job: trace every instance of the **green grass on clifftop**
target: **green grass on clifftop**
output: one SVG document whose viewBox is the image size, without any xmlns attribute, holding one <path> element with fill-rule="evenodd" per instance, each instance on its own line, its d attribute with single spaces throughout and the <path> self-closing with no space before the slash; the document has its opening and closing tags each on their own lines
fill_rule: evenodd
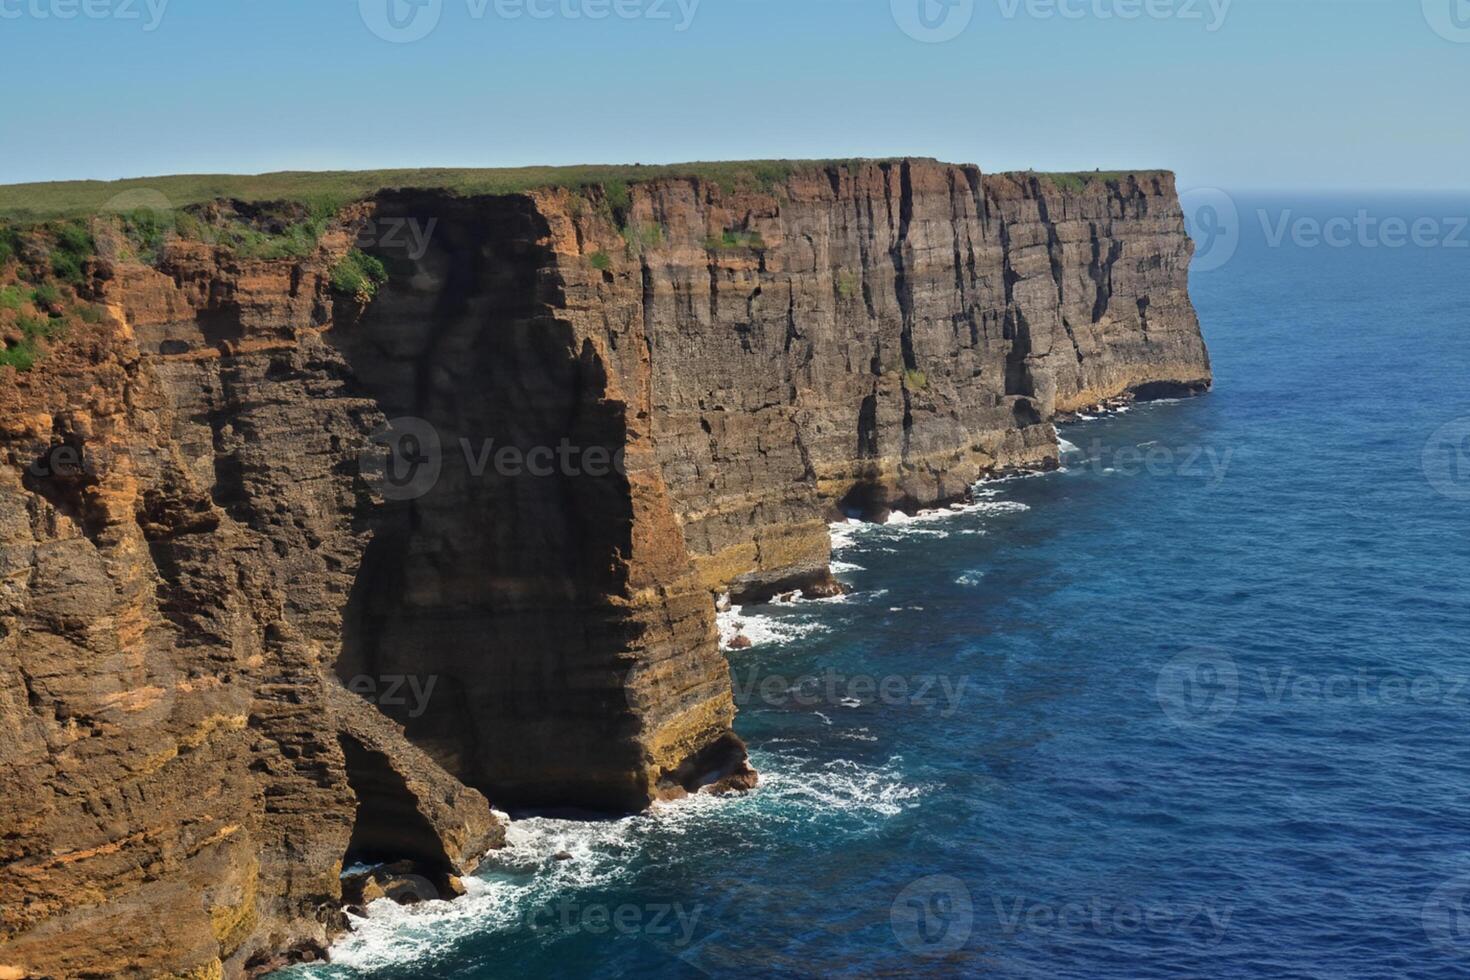
<svg viewBox="0 0 1470 980">
<path fill-rule="evenodd" d="M 626 203 L 629 184 L 671 177 L 696 177 L 714 182 L 727 190 L 746 188 L 767 190 L 793 173 L 821 167 L 854 165 L 856 160 L 772 160 L 651 165 L 601 165 L 483 169 L 423 169 L 317 172 L 285 172 L 256 175 L 182 175 L 109 181 L 71 181 L 0 186 L 0 217 L 27 220 L 83 216 L 106 210 L 130 211 L 141 206 L 181 208 L 224 198 L 250 202 L 358 200 L 387 189 L 436 189 L 467 195 L 522 193 L 536 188 L 557 187 L 572 189 L 601 185 L 615 207 Z"/>
<path fill-rule="evenodd" d="M 360 171 L 284 172 L 255 175 L 180 175 L 110 181 L 74 181 L 0 185 L 0 218 L 27 221 L 87 216 L 104 211 L 170 210 L 227 198 L 249 203 L 296 202 L 319 208 L 320 202 L 348 203 L 390 189 L 435 189 L 466 195 L 522 193 L 536 188 L 559 187 L 574 190 L 591 186 L 603 186 L 608 202 L 618 209 L 627 205 L 629 184 L 674 177 L 695 177 L 714 182 L 727 191 L 742 189 L 768 190 L 794 173 L 833 166 L 850 167 L 863 162 L 894 162 L 890 159 L 870 161 L 856 159 L 701 162 L 661 165 L 597 165 L 480 169 L 405 169 Z M 1039 174 L 1063 189 L 1080 189 L 1093 180 L 1116 180 L 1128 175 L 1124 172 Z"/>
</svg>

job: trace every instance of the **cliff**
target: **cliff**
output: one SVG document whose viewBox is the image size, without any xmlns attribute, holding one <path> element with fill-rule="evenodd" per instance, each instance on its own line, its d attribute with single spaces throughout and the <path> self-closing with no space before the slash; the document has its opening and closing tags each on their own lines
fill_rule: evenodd
<svg viewBox="0 0 1470 980">
<path fill-rule="evenodd" d="M 87 309 L 27 372 L 4 371 L 0 394 L 0 846 L 0 975 L 219 976 L 263 969 L 272 951 L 325 942 L 341 927 L 343 863 L 405 859 L 442 881 L 469 871 L 505 830 L 487 802 L 635 809 L 691 791 L 752 786 L 714 628 L 714 594 L 830 589 L 828 520 L 959 500 L 982 474 L 1057 463 L 1056 417 L 1111 398 L 1204 391 L 1209 362 L 1187 292 L 1188 242 L 1170 174 L 982 176 L 975 168 L 905 160 L 802 166 L 757 182 L 665 174 L 627 186 L 541 187 L 490 195 L 398 188 L 337 209 L 307 247 L 285 257 L 251 257 L 208 236 L 170 237 L 142 261 L 117 223 L 94 222 L 97 251 L 62 297 Z M 364 228 L 403 220 L 432 231 L 419 246 L 382 239 L 363 247 L 387 266 L 382 287 L 344 290 L 342 270 Z M 44 278 L 49 238 L 22 234 L 3 281 Z M 243 200 L 190 209 L 205 228 L 265 220 Z"/>
</svg>

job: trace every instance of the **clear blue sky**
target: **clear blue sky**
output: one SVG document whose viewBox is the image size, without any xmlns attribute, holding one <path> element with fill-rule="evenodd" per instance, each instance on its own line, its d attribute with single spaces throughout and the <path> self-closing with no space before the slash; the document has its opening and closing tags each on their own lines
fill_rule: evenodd
<svg viewBox="0 0 1470 980">
<path fill-rule="evenodd" d="M 1220 0 L 924 0 L 939 30 L 954 29 L 974 4 L 969 26 L 945 43 L 920 43 L 899 28 L 922 0 L 700 0 L 686 31 L 678 29 L 692 0 L 419 0 L 438 25 L 420 41 L 391 44 L 368 28 L 386 0 L 0 0 L 0 60 L 10 85 L 0 108 L 0 182 L 204 172 L 793 157 L 924 155 L 1000 169 L 1173 168 L 1187 187 L 1445 189 L 1470 187 L 1470 0 L 1233 0 L 1213 31 Z M 600 4 L 643 16 L 589 19 Z M 418 27 L 408 0 L 391 0 L 404 23 Z M 1123 20 L 1131 5 L 1174 15 Z M 518 3 L 553 13 L 538 19 Z M 1047 4 L 1066 3 L 1067 18 Z"/>
</svg>

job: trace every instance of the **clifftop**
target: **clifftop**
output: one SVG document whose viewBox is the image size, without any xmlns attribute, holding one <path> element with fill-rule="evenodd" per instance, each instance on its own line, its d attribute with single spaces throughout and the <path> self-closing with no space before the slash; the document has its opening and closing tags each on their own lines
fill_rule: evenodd
<svg viewBox="0 0 1470 980">
<path fill-rule="evenodd" d="M 287 171 L 253 175 L 174 175 L 105 181 L 87 180 L 0 185 L 0 219 L 28 221 L 79 217 L 146 204 L 139 194 L 160 195 L 171 207 L 186 208 L 221 199 L 258 204 L 273 202 L 330 202 L 339 206 L 393 190 L 447 191 L 462 196 L 518 194 L 540 189 L 604 187 L 611 199 L 625 199 L 628 186 L 668 179 L 693 178 L 718 184 L 726 192 L 743 189 L 769 190 L 794 174 L 839 168 L 850 171 L 867 164 L 910 162 L 938 163 L 930 158 L 771 160 L 700 162 L 653 165 L 589 165 L 511 168 L 434 168 L 352 171 Z M 1093 181 L 1105 184 L 1134 176 L 1145 179 L 1168 172 L 1148 169 L 1132 171 L 1102 171 L 1066 173 L 1014 172 L 1008 176 L 1047 179 L 1068 190 L 1080 190 Z"/>
</svg>

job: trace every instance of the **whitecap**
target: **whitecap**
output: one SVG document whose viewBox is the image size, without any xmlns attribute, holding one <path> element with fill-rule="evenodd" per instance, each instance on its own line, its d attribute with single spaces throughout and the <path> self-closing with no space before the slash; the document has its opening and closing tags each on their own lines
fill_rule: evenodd
<svg viewBox="0 0 1470 980">
<path fill-rule="evenodd" d="M 729 649 L 732 642 L 739 636 L 743 636 L 751 642 L 751 646 L 788 643 L 815 633 L 826 632 L 828 628 L 823 623 L 788 616 L 778 617 L 749 612 L 740 606 L 731 606 L 727 611 L 717 613 L 717 624 L 722 648 Z"/>
<path fill-rule="evenodd" d="M 897 756 L 879 767 L 842 759 L 820 762 L 786 751 L 752 750 L 752 762 L 761 773 L 760 786 L 751 792 L 723 798 L 700 793 L 679 801 L 655 804 L 647 813 L 615 820 L 587 822 L 540 816 L 510 823 L 504 849 L 488 853 L 478 873 L 463 880 L 467 894 L 452 902 L 426 902 L 404 907 L 385 899 L 370 905 L 366 917 L 350 916 L 353 930 L 333 944 L 330 964 L 291 970 L 295 976 L 344 977 L 409 965 L 429 976 L 438 957 L 470 935 L 524 931 L 530 916 L 571 895 L 617 889 L 633 881 L 641 854 L 698 830 L 714 831 L 760 844 L 762 835 L 783 835 L 791 825 L 823 824 L 828 834 L 874 833 L 885 820 L 917 805 L 927 788 L 904 783 Z M 844 736 L 860 741 L 876 741 L 864 728 Z M 554 860 L 559 852 L 572 854 L 572 861 Z"/>
</svg>

